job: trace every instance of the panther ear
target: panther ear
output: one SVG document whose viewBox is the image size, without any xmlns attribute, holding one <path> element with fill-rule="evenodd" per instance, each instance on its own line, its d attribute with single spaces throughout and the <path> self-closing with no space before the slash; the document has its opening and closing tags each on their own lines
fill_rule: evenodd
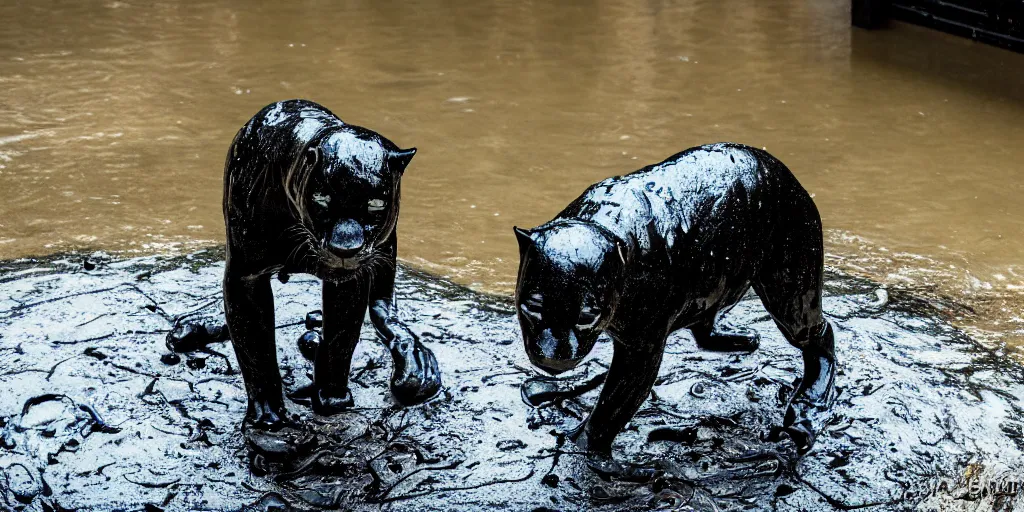
<svg viewBox="0 0 1024 512">
<path fill-rule="evenodd" d="M 389 169 L 400 174 L 403 174 L 406 168 L 417 151 L 416 148 L 404 149 L 406 150 L 389 151 L 387 157 Z"/>
<path fill-rule="evenodd" d="M 531 232 L 529 230 L 525 230 L 514 226 L 513 229 L 518 241 L 521 254 L 525 253 L 527 249 L 528 249 L 532 246 L 534 242 L 531 236 Z"/>
</svg>

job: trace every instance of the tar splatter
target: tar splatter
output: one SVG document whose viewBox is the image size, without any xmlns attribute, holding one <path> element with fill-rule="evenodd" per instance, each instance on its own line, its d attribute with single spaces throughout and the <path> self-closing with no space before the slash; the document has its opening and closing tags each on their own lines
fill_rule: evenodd
<svg viewBox="0 0 1024 512">
<path fill-rule="evenodd" d="M 800 356 L 780 335 L 755 297 L 744 299 L 726 318 L 726 323 L 759 331 L 762 348 L 750 355 L 702 352 L 686 334 L 672 337 L 654 391 L 614 445 L 614 459 L 587 458 L 564 436 L 593 405 L 612 351 L 605 342 L 573 372 L 556 380 L 538 377 L 525 356 L 509 300 L 478 294 L 428 275 L 403 268 L 398 279 L 405 320 L 435 352 L 446 377 L 441 395 L 412 409 L 396 405 L 387 390 L 390 359 L 368 327 L 353 361 L 352 390 L 357 408 L 325 420 L 293 400 L 287 406 L 308 430 L 312 451 L 295 461 L 269 463 L 249 454 L 239 432 L 246 398 L 233 353 L 216 329 L 221 323 L 221 255 L 214 250 L 181 258 L 151 258 L 117 261 L 91 254 L 92 270 L 83 269 L 81 256 L 0 263 L 0 509 L 28 510 L 444 510 L 673 510 L 825 510 L 874 509 L 1013 510 L 1017 498 L 1008 494 L 971 494 L 970 482 L 1001 482 L 1024 475 L 1024 415 L 1017 397 L 1024 396 L 1024 369 L 949 326 L 942 316 L 956 306 L 894 292 L 882 293 L 871 283 L 829 274 L 824 309 L 836 327 L 839 372 L 837 402 L 814 450 L 798 458 L 788 443 L 765 441 L 799 373 Z M 301 355 L 298 341 L 316 328 L 320 286 L 314 278 L 295 276 L 286 284 L 275 284 L 278 351 L 287 392 L 309 384 L 310 363 Z M 193 335 L 182 354 L 168 351 L 169 331 Z"/>
</svg>

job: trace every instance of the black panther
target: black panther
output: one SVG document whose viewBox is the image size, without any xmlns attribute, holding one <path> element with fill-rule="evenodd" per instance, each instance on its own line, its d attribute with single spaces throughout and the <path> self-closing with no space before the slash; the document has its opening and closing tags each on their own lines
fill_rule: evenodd
<svg viewBox="0 0 1024 512">
<path fill-rule="evenodd" d="M 274 302 L 270 282 L 273 273 L 286 282 L 288 274 L 309 273 L 323 280 L 322 290 L 324 339 L 315 352 L 313 385 L 297 394 L 308 398 L 315 413 L 329 416 L 354 405 L 348 386 L 350 365 L 367 308 L 379 338 L 389 347 L 393 363 L 391 390 L 397 402 L 406 405 L 421 403 L 437 393 L 441 384 L 436 358 L 398 318 L 395 299 L 396 225 L 399 216 L 400 180 L 416 149 L 402 149 L 374 131 L 345 123 L 327 109 L 307 100 L 288 100 L 267 105 L 242 127 L 231 144 L 225 165 L 223 207 L 227 237 L 224 295 L 227 324 L 246 387 L 248 403 L 243 429 L 251 443 L 267 451 L 292 452 L 301 448 L 286 436 L 267 443 L 267 432 L 295 429 L 286 412 L 276 354 Z"/>
<path fill-rule="evenodd" d="M 788 341 L 803 352 L 804 377 L 790 399 L 780 432 L 786 432 L 802 454 L 811 448 L 833 393 L 836 367 L 833 330 L 822 314 L 823 250 L 821 221 L 816 206 L 788 168 L 766 151 L 730 142 L 695 147 L 627 175 L 609 178 L 591 186 L 551 221 L 531 230 L 515 229 L 521 251 L 515 302 L 526 348 L 533 364 L 555 375 L 575 367 L 591 350 L 602 331 L 612 337 L 614 354 L 600 397 L 590 416 L 572 434 L 578 445 L 598 454 L 610 454 L 612 443 L 650 393 L 658 373 L 669 333 L 689 328 L 699 348 L 723 351 L 752 351 L 760 345 L 755 333 L 723 332 L 715 328 L 716 319 L 736 303 L 752 287 Z"/>
</svg>

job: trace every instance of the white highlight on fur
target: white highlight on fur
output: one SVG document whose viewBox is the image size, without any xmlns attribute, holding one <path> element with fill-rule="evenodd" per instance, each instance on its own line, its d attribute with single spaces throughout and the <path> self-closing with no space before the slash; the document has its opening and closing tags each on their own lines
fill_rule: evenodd
<svg viewBox="0 0 1024 512">
<path fill-rule="evenodd" d="M 384 210 L 384 201 L 380 199 L 372 199 L 368 201 L 367 207 L 368 211 L 372 212 L 376 212 Z"/>
<path fill-rule="evenodd" d="M 318 193 L 314 193 L 312 197 L 313 197 L 313 201 L 319 205 L 324 208 L 328 208 L 331 198 L 331 196 Z"/>
<path fill-rule="evenodd" d="M 541 313 L 536 311 L 530 307 L 527 303 L 523 303 L 520 307 L 520 310 L 526 315 L 532 318 L 536 321 L 540 321 L 542 318 Z"/>
<path fill-rule="evenodd" d="M 577 324 L 576 327 L 577 329 L 582 331 L 591 329 L 595 327 L 598 323 L 601 317 L 601 314 L 595 314 L 591 313 L 592 317 L 592 320 L 586 323 Z"/>
<path fill-rule="evenodd" d="M 541 321 L 542 317 L 541 309 L 543 299 L 541 295 L 536 293 L 530 295 L 529 298 L 520 305 L 520 310 L 526 315 L 532 318 L 536 321 Z"/>
</svg>

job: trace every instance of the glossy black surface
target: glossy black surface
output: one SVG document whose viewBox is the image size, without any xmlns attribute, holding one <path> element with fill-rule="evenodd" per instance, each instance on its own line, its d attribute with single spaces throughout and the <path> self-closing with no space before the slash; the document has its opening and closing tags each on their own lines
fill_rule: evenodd
<svg viewBox="0 0 1024 512">
<path fill-rule="evenodd" d="M 753 287 L 784 336 L 803 353 L 804 376 L 790 401 L 782 428 L 803 452 L 810 448 L 834 387 L 835 365 L 833 332 L 821 311 L 823 262 L 821 221 L 813 201 L 790 171 L 767 152 L 738 144 L 723 143 L 690 148 L 658 164 L 594 184 L 551 221 L 531 230 L 515 229 L 520 244 L 520 265 L 515 302 L 527 352 L 535 365 L 554 374 L 573 368 L 588 354 L 602 331 L 614 339 L 614 356 L 595 410 L 574 434 L 579 445 L 599 453 L 610 453 L 612 442 L 648 396 L 658 374 L 667 336 L 678 329 L 689 329 L 702 349 L 750 351 L 758 347 L 757 336 L 715 331 L 715 320 Z"/>
<path fill-rule="evenodd" d="M 325 108 L 310 101 L 292 100 L 267 105 L 240 129 L 230 148 L 225 166 L 224 211 L 227 238 L 224 282 L 225 310 L 233 344 L 244 377 L 249 402 L 245 426 L 277 431 L 288 424 L 275 349 L 274 328 L 274 302 L 269 279 L 275 272 L 284 282 L 291 273 L 309 273 L 323 279 L 323 339 L 316 349 L 311 397 L 314 410 L 321 414 L 334 414 L 352 405 L 348 384 L 350 365 L 367 307 L 380 340 L 389 347 L 394 362 L 391 387 L 395 399 L 403 404 L 421 403 L 440 389 L 440 376 L 435 358 L 397 317 L 394 291 L 397 219 L 399 214 L 400 180 L 416 149 L 402 150 L 383 136 L 364 128 L 346 124 Z"/>
</svg>

